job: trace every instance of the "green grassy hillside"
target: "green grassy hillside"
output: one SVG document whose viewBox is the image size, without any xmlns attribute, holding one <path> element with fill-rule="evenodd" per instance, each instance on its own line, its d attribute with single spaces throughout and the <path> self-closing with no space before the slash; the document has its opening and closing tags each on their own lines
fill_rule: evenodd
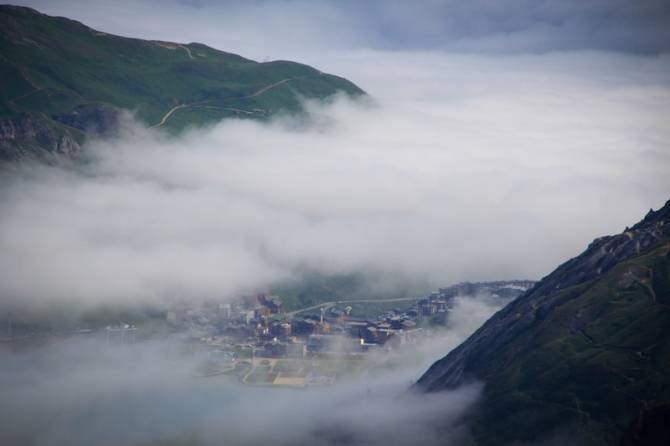
<svg viewBox="0 0 670 446">
<path fill-rule="evenodd" d="M 634 416 L 641 410 L 670 402 L 670 240 L 666 239 L 644 255 L 619 265 L 603 277 L 565 290 L 556 297 L 559 305 L 550 318 L 539 321 L 522 332 L 509 344 L 469 372 L 475 376 L 488 377 L 482 414 L 472 424 L 476 444 L 499 444 L 521 440 L 531 441 L 559 429 L 574 429 L 573 435 L 587 437 L 590 444 L 615 445 Z"/>
<path fill-rule="evenodd" d="M 262 119 L 268 114 L 251 114 L 254 109 L 275 112 L 282 110 L 296 112 L 301 110 L 299 97 L 323 98 L 340 91 L 356 96 L 364 93 L 358 87 L 342 78 L 326 74 L 306 65 L 285 61 L 261 63 L 195 43 L 186 44 L 125 38 L 96 31 L 78 22 L 63 18 L 50 17 L 28 8 L 0 5 L 0 119 L 4 118 L 4 127 L 19 117 L 39 120 L 56 132 L 73 130 L 72 139 L 80 142 L 85 134 L 104 135 L 109 123 L 99 115 L 119 109 L 130 109 L 148 126 L 158 125 L 171 110 L 179 106 L 164 122 L 164 127 L 177 131 L 191 124 L 200 125 L 233 116 Z M 4 128 L 0 137 L 9 138 L 10 131 Z M 13 155 L 11 151 L 0 155 L 10 159 Z"/>
<path fill-rule="evenodd" d="M 566 262 L 491 318 L 467 340 L 430 368 L 419 380 L 416 387 L 425 391 L 436 391 L 454 387 L 473 380 L 486 382 L 481 403 L 471 414 L 469 422 L 473 436 L 472 443 L 478 445 L 524 444 L 560 438 L 560 444 L 608 445 L 617 444 L 628 426 L 640 411 L 670 403 L 670 200 L 661 210 L 650 213 L 639 223 L 620 234 L 597 239 L 579 256 Z"/>
</svg>

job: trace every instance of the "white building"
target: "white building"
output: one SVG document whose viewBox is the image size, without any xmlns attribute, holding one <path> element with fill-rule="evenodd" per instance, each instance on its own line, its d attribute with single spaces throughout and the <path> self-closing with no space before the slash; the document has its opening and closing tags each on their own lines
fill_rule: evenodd
<svg viewBox="0 0 670 446">
<path fill-rule="evenodd" d="M 218 315 L 219 317 L 223 319 L 230 319 L 231 311 L 231 307 L 230 303 L 219 304 Z"/>
<path fill-rule="evenodd" d="M 122 324 L 115 327 L 106 327 L 105 332 L 106 337 L 108 342 L 115 345 L 128 344 L 133 344 L 136 340 L 136 336 L 137 328 L 126 324 Z"/>
</svg>

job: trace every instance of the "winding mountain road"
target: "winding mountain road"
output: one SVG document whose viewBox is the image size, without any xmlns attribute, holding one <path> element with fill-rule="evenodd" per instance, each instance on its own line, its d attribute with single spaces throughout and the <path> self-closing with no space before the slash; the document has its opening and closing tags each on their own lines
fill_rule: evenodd
<svg viewBox="0 0 670 446">
<path fill-rule="evenodd" d="M 16 106 L 21 106 L 15 103 L 15 101 L 19 100 L 35 93 L 42 90 L 42 87 L 36 84 L 20 65 L 13 61 L 7 59 L 3 57 L 3 60 L 14 65 L 24 78 L 31 86 L 36 90 L 30 91 L 15 98 L 9 100 L 9 103 Z"/>
<path fill-rule="evenodd" d="M 407 297 L 405 298 L 383 299 L 353 300 L 344 300 L 327 302 L 323 302 L 319 304 L 305 308 L 282 314 L 286 317 L 292 317 L 296 314 L 315 309 L 323 307 L 325 311 L 331 308 L 336 305 L 342 304 L 353 303 L 366 303 L 385 302 L 408 301 L 414 301 L 419 300 L 415 297 Z"/>
<path fill-rule="evenodd" d="M 320 70 L 317 74 L 307 75 L 284 79 L 280 81 L 262 88 L 256 92 L 250 95 L 237 97 L 214 99 L 190 103 L 186 104 L 187 103 L 182 104 L 171 109 L 163 118 L 159 123 L 148 128 L 151 129 L 158 127 L 164 124 L 169 116 L 175 111 L 181 108 L 191 107 L 192 108 L 203 107 L 203 104 L 220 101 L 227 101 L 251 98 L 257 96 L 270 89 L 278 86 L 286 82 L 305 78 L 319 76 L 323 74 Z M 208 108 L 219 108 L 227 110 L 233 110 L 237 112 L 242 112 L 248 114 L 252 113 L 246 110 L 218 107 L 210 107 Z M 190 50 L 189 55 L 190 57 Z"/>
</svg>

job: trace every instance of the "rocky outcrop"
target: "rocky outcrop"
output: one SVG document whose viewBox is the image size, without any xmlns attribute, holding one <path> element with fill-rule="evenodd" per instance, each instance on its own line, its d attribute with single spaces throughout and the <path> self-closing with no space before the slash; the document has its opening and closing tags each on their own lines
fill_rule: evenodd
<svg viewBox="0 0 670 446">
<path fill-rule="evenodd" d="M 495 353 L 502 349 L 531 325 L 536 326 L 556 308 L 565 302 L 559 300 L 561 292 L 568 288 L 588 282 L 605 274 L 615 266 L 637 255 L 661 239 L 670 235 L 670 200 L 664 207 L 656 212 L 651 211 L 641 222 L 617 235 L 604 237 L 594 240 L 584 253 L 560 266 L 553 272 L 497 313 L 469 338 L 445 357 L 433 364 L 414 386 L 417 390 L 430 392 L 458 386 L 467 375 L 467 371 L 477 369 L 487 370 L 489 375 L 505 368 L 505 365 L 514 359 L 515 350 L 509 351 L 503 361 L 495 369 L 478 367 L 483 364 Z M 476 376 L 477 379 L 486 379 L 490 376 Z M 585 320 L 579 323 L 589 323 Z M 580 329 L 575 325 L 574 330 Z"/>
<path fill-rule="evenodd" d="M 11 118 L 0 118 L 0 159 L 15 161 L 37 159 L 44 159 L 62 161 L 77 160 L 81 155 L 81 147 L 69 132 L 62 130 L 44 120 L 30 114 L 25 113 Z"/>
</svg>

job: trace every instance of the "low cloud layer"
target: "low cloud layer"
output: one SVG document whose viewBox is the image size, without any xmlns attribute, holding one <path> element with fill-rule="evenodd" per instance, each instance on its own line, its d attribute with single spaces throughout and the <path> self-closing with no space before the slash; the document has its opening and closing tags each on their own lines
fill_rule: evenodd
<svg viewBox="0 0 670 446">
<path fill-rule="evenodd" d="M 416 283 L 432 289 L 464 280 L 539 279 L 567 259 L 580 253 L 593 238 L 621 231 L 670 198 L 670 68 L 667 6 L 661 1 L 633 2 L 424 2 L 421 8 L 401 2 L 228 2 L 192 1 L 94 2 L 36 0 L 19 2 L 49 14 L 71 17 L 103 31 L 127 36 L 184 42 L 197 41 L 254 59 L 292 59 L 348 78 L 371 94 L 373 101 L 354 102 L 341 96 L 324 103 L 307 103 L 311 119 L 275 118 L 268 123 L 232 120 L 204 129 L 193 129 L 174 139 L 143 128 L 130 117 L 119 140 L 86 145 L 86 162 L 68 168 L 24 166 L 2 172 L 0 188 L 0 302 L 56 303 L 147 302 L 174 296 L 220 299 L 313 270 L 325 274 L 368 273 L 391 283 Z M 251 417 L 279 430 L 285 444 L 333 444 L 342 438 L 351 444 L 382 439 L 382 444 L 455 442 L 468 432 L 444 429 L 480 395 L 475 386 L 417 401 L 403 390 L 481 324 L 493 311 L 468 300 L 458 309 L 449 335 L 414 352 L 410 365 L 332 390 L 312 392 L 269 391 L 191 380 L 192 364 L 167 362 L 162 344 L 111 350 L 95 345 L 67 344 L 17 355 L 0 353 L 0 413 L 0 437 L 46 444 L 129 444 L 173 436 L 196 426 L 204 444 L 251 444 L 279 437 L 257 429 L 241 429 Z"/>
<path fill-rule="evenodd" d="M 176 365 L 166 357 L 165 349 L 179 346 L 148 344 L 121 348 L 110 347 L 100 343 L 79 341 L 18 355 L 3 354 L 0 358 L 0 388 L 4 394 L 0 406 L 6 415 L 0 422 L 0 437 L 9 444 L 70 445 L 131 445 L 184 435 L 193 430 L 201 445 L 246 445 L 270 442 L 280 445 L 397 445 L 410 443 L 424 445 L 448 444 L 457 445 L 467 434 L 465 427 L 451 428 L 463 411 L 478 399 L 481 385 L 467 386 L 457 391 L 425 396 L 408 392 L 407 388 L 416 370 L 397 368 L 384 373 L 322 389 L 256 388 L 239 383 L 235 377 L 194 378 L 192 374 L 196 364 L 187 359 Z"/>
<path fill-rule="evenodd" d="M 538 279 L 583 250 L 594 237 L 620 232 L 669 198 L 670 90 L 665 79 L 670 59 L 591 53 L 560 54 L 497 59 L 426 53 L 392 56 L 398 69 L 370 87 L 375 101 L 354 102 L 341 96 L 325 103 L 306 103 L 313 116 L 308 121 L 279 116 L 268 123 L 234 120 L 169 138 L 129 121 L 124 136 L 115 141 L 88 145 L 86 163 L 69 168 L 33 167 L 7 176 L 0 198 L 0 281 L 5 298 L 27 299 L 142 300 L 173 294 L 219 298 L 314 270 L 327 274 L 366 272 L 420 281 L 434 287 L 464 280 Z M 387 53 L 363 52 L 340 59 L 351 70 L 391 69 Z"/>
<path fill-rule="evenodd" d="M 96 340 L 61 342 L 42 349 L 25 349 L 15 353 L 0 348 L 0 409 L 4 415 L 0 421 L 0 438 L 12 444 L 63 445 L 131 445 L 180 436 L 196 439 L 200 445 L 242 445 L 271 443 L 281 445 L 398 445 L 410 443 L 424 445 L 448 444 L 456 446 L 468 435 L 467 428 L 458 425 L 464 410 L 479 400 L 481 385 L 476 384 L 451 392 L 429 395 L 417 395 L 407 391 L 410 383 L 418 378 L 432 362 L 460 343 L 497 309 L 474 299 L 466 299 L 454 310 L 450 327 L 438 337 L 390 355 L 375 357 L 386 362 L 358 378 L 340 376 L 334 387 L 301 389 L 250 387 L 227 375 L 195 379 L 193 372 L 199 365 L 197 356 L 188 355 L 188 346 L 164 342 L 111 346 Z"/>
</svg>

